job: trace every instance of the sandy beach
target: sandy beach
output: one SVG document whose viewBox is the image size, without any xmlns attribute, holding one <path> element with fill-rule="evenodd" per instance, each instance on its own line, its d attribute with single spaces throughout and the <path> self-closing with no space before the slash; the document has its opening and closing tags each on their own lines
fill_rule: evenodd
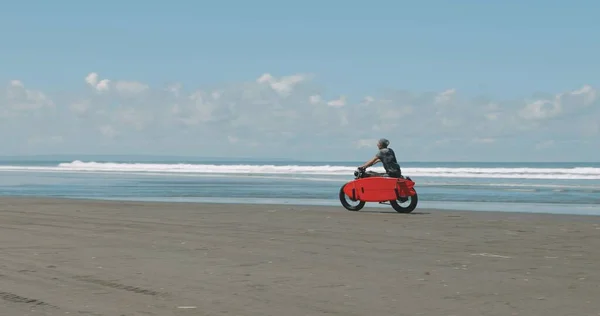
<svg viewBox="0 0 600 316">
<path fill-rule="evenodd" d="M 600 217 L 532 214 L 446 211 L 418 209 L 416 214 L 405 215 L 382 209 L 365 208 L 364 212 L 349 212 L 340 207 L 122 202 L 23 198 L 0 198 L 0 315 L 277 315 L 382 315 L 523 315 L 568 316 L 600 315 Z"/>
</svg>

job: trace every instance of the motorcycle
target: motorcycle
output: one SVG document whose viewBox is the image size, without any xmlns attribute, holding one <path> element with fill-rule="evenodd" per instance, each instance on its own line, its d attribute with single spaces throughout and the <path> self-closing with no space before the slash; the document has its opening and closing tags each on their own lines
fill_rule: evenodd
<svg viewBox="0 0 600 316">
<path fill-rule="evenodd" d="M 366 202 L 378 202 L 381 204 L 390 204 L 394 210 L 400 213 L 410 213 L 415 210 L 418 203 L 418 196 L 414 187 L 416 183 L 409 177 L 400 176 L 398 178 L 372 172 L 367 172 L 365 169 L 359 168 L 354 172 L 355 179 L 346 183 L 340 188 L 339 197 L 341 203 L 344 208 L 350 211 L 359 211 L 365 206 Z M 354 205 L 347 201 L 346 196 L 353 202 L 358 202 L 358 204 Z M 402 205 L 410 200 L 406 206 Z"/>
</svg>

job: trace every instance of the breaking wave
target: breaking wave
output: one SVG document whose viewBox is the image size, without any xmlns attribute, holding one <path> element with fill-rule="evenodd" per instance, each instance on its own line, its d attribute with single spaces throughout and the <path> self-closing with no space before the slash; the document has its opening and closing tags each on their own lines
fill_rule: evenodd
<svg viewBox="0 0 600 316">
<path fill-rule="evenodd" d="M 61 163 L 56 166 L 0 166 L 0 170 L 9 171 L 45 171 L 88 172 L 139 173 L 195 174 L 231 174 L 250 175 L 269 174 L 292 175 L 314 175 L 345 176 L 351 175 L 356 168 L 351 166 L 322 165 L 316 166 L 288 165 L 258 165 L 246 164 L 242 165 L 212 164 L 179 164 L 135 163 L 84 162 L 77 160 L 69 163 Z M 403 174 L 413 177 L 475 178 L 535 179 L 596 180 L 600 179 L 600 168 L 586 167 L 564 168 L 469 168 L 427 167 L 408 168 L 403 168 Z M 384 170 L 380 165 L 370 169 L 380 172 Z"/>
</svg>

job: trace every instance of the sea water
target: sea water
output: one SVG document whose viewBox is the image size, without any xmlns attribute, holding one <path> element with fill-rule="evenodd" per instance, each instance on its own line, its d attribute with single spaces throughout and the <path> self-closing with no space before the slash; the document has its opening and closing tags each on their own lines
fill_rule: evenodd
<svg viewBox="0 0 600 316">
<path fill-rule="evenodd" d="M 339 189 L 344 183 L 353 179 L 353 171 L 363 162 L 334 162 L 198 160 L 147 160 L 137 162 L 131 159 L 49 160 L 26 161 L 22 160 L 0 160 L 0 196 L 31 196 L 140 201 L 235 203 L 266 203 L 308 205 L 336 205 L 341 208 L 338 198 Z M 528 212 L 600 215 L 600 163 L 459 163 L 455 162 L 437 163 L 406 162 L 401 164 L 403 174 L 414 179 L 419 197 L 419 208 L 458 209 L 462 210 Z M 391 207 L 369 202 L 368 207 Z M 384 171 L 379 165 L 370 169 L 376 171 Z"/>
</svg>

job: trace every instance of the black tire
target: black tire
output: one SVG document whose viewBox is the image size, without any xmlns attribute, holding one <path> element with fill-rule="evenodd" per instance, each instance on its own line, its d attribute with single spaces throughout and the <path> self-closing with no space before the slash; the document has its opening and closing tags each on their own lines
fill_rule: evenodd
<svg viewBox="0 0 600 316">
<path fill-rule="evenodd" d="M 399 213 L 410 213 L 414 211 L 415 210 L 418 203 L 418 196 L 416 192 L 415 195 L 409 197 L 410 201 L 411 201 L 409 205 L 407 207 L 403 207 L 399 204 L 397 200 L 391 200 L 390 203 L 393 209 Z"/>
<path fill-rule="evenodd" d="M 362 209 L 364 207 L 365 203 L 364 201 L 360 201 L 358 205 L 354 206 L 350 205 L 346 200 L 345 197 L 347 196 L 344 192 L 343 190 L 345 186 L 344 184 L 340 189 L 339 194 L 339 198 L 341 203 L 344 208 L 350 211 L 358 211 Z"/>
</svg>

